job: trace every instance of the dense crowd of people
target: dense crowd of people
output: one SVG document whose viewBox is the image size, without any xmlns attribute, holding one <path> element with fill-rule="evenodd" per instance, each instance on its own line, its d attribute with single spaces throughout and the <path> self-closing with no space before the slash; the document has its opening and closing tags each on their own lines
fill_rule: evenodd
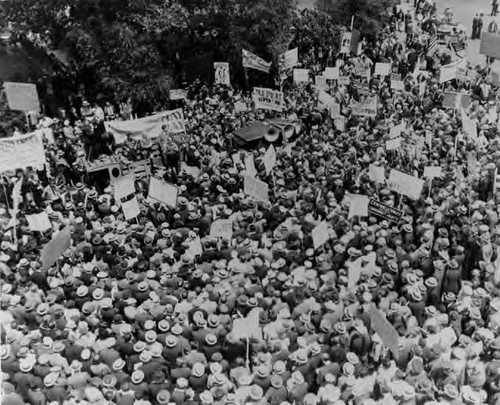
<svg viewBox="0 0 500 405">
<path fill-rule="evenodd" d="M 341 117 L 334 118 L 319 102 L 315 85 L 285 83 L 286 110 L 282 113 L 259 110 L 235 111 L 237 101 L 251 107 L 252 97 L 224 87 L 193 83 L 183 104 L 188 138 L 179 142 L 166 132 L 158 140 L 136 139 L 119 145 L 105 130 L 103 120 L 131 118 L 131 105 L 97 107 L 85 103 L 72 120 L 42 118 L 37 130 L 44 139 L 47 161 L 44 169 L 34 168 L 4 174 L 1 215 L 1 338 L 2 404 L 241 404 L 300 405 L 383 404 L 500 404 L 500 339 L 499 198 L 494 177 L 499 163 L 497 85 L 488 67 L 468 67 L 467 74 L 440 84 L 440 68 L 458 57 L 443 45 L 429 51 L 429 42 L 435 29 L 433 4 L 425 0 L 413 13 L 394 14 L 392 24 L 380 32 L 376 43 L 364 43 L 361 55 L 339 55 L 336 62 L 349 85 L 329 81 L 329 92 L 341 106 Z M 134 182 L 141 212 L 135 220 L 126 221 L 108 175 L 87 172 L 85 162 L 110 154 L 126 161 L 148 159 L 155 141 L 161 142 L 161 162 L 151 162 L 151 174 L 180 187 L 176 210 L 147 199 L 148 175 Z M 301 122 L 302 130 L 292 143 L 276 145 L 277 157 L 273 173 L 267 173 L 262 160 L 268 146 L 263 140 L 255 149 L 240 149 L 232 134 L 247 123 L 277 115 Z M 427 182 L 418 200 L 397 193 L 370 174 L 370 164 L 422 177 L 425 166 L 441 166 L 442 176 Z M 404 212 L 399 223 L 373 215 L 349 218 L 349 195 L 363 194 Z M 249 198 L 243 191 L 246 155 L 253 155 L 258 178 L 270 185 L 269 202 Z M 71 246 L 48 270 L 41 265 L 40 250 L 65 227 L 71 229 Z M 371 312 L 375 306 L 397 330 L 399 351 L 391 350 L 387 338 L 375 332 Z M 379 102 L 376 117 L 354 116 L 351 105 L 373 96 Z M 47 211 L 52 228 L 45 232 L 31 231 L 24 216 Z M 236 332 L 237 319 L 258 319 L 259 332 L 246 339 Z M 311 232 L 323 220 L 329 224 L 329 241 L 315 249 Z M 17 221 L 10 220 L 12 187 L 19 178 L 23 181 Z M 211 237 L 211 225 L 220 218 L 232 220 L 232 230 L 227 237 Z M 470 104 L 457 109 L 445 105 L 446 91 L 470 96 Z M 392 128 L 403 123 L 401 148 L 386 149 Z M 463 131 L 463 114 L 477 121 L 477 137 Z M 390 63 L 393 71 L 387 77 L 374 75 L 376 62 Z M 402 91 L 390 88 L 397 76 L 404 82 Z M 367 69 L 372 73 L 367 79 L 356 76 Z M 201 249 L 192 248 L 199 237 Z"/>
</svg>

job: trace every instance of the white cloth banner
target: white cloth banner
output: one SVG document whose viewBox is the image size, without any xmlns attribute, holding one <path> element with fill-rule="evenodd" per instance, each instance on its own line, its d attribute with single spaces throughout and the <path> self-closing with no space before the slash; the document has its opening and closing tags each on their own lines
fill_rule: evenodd
<svg viewBox="0 0 500 405">
<path fill-rule="evenodd" d="M 38 168 L 46 163 L 45 152 L 43 144 L 40 138 L 34 133 L 32 133 L 13 138 L 8 138 L 0 139 L 0 173 L 3 172 L 18 169 L 23 169 L 29 167 Z"/>
<path fill-rule="evenodd" d="M 424 181 L 418 178 L 404 173 L 394 169 L 392 169 L 389 176 L 388 185 L 389 189 L 398 193 L 405 195 L 414 200 L 418 200 L 420 197 L 424 183 Z"/>
<path fill-rule="evenodd" d="M 166 131 L 173 134 L 177 134 L 185 132 L 185 124 L 183 110 L 179 108 L 171 111 L 167 111 L 150 116 L 133 120 L 123 121 L 111 121 L 105 122 L 106 131 L 112 134 L 117 144 L 121 144 L 125 142 L 129 139 L 139 140 L 144 139 L 153 139 L 159 137 L 162 132 L 162 126 L 166 126 Z"/>
</svg>

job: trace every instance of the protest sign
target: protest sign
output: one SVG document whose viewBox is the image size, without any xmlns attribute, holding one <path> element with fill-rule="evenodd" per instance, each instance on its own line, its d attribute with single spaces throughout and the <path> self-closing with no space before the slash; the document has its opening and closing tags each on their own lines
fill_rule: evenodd
<svg viewBox="0 0 500 405">
<path fill-rule="evenodd" d="M 268 74 L 271 66 L 271 62 L 267 62 L 258 56 L 249 51 L 242 49 L 242 64 L 244 68 L 248 68 L 264 72 Z"/>
<path fill-rule="evenodd" d="M 350 107 L 351 107 L 353 115 L 366 116 L 374 118 L 377 116 L 377 97 L 371 97 L 362 102 L 351 101 Z"/>
<path fill-rule="evenodd" d="M 351 218 L 355 216 L 363 217 L 368 216 L 368 211 L 369 199 L 367 196 L 358 194 L 351 194 L 350 202 L 349 211 L 348 217 Z"/>
<path fill-rule="evenodd" d="M 253 100 L 255 104 L 255 109 L 266 109 L 281 112 L 284 107 L 284 99 L 283 92 L 266 88 L 254 88 L 253 95 Z"/>
<path fill-rule="evenodd" d="M 183 171 L 189 175 L 196 179 L 199 175 L 201 171 L 198 167 L 194 166 L 190 166 L 185 163 L 186 162 L 181 162 L 181 171 Z"/>
<path fill-rule="evenodd" d="M 120 177 L 114 180 L 114 196 L 116 201 L 120 202 L 122 198 L 126 197 L 132 194 L 135 194 L 135 176 L 133 173 L 125 176 Z"/>
<path fill-rule="evenodd" d="M 232 337 L 236 340 L 245 339 L 255 338 L 260 339 L 262 336 L 262 331 L 259 325 L 259 318 L 254 316 L 248 316 L 245 318 L 240 318 L 234 319 L 231 332 Z"/>
<path fill-rule="evenodd" d="M 400 91 L 404 91 L 404 82 L 400 80 L 391 80 L 391 89 L 393 90 Z"/>
<path fill-rule="evenodd" d="M 442 175 L 442 168 L 439 166 L 429 166 L 424 168 L 424 172 L 423 177 L 426 178 L 432 179 L 437 177 L 441 177 Z"/>
<path fill-rule="evenodd" d="M 376 308 L 373 303 L 370 308 L 370 318 L 371 326 L 375 332 L 379 335 L 382 340 L 383 344 L 392 352 L 395 358 L 398 358 L 399 354 L 399 337 L 398 333 L 394 327 L 387 319 L 381 311 Z"/>
<path fill-rule="evenodd" d="M 373 164 L 370 164 L 369 169 L 369 176 L 371 180 L 377 183 L 384 183 L 385 181 L 385 168 L 382 166 L 377 166 Z"/>
<path fill-rule="evenodd" d="M 276 163 L 276 152 L 273 145 L 271 145 L 268 149 L 264 155 L 262 159 L 267 174 L 269 174 L 272 170 Z"/>
<path fill-rule="evenodd" d="M 70 227 L 66 227 L 56 234 L 52 239 L 43 249 L 41 253 L 42 266 L 43 270 L 46 270 L 52 266 L 66 250 L 70 247 L 71 243 L 71 231 Z"/>
<path fill-rule="evenodd" d="M 339 68 L 335 67 L 326 67 L 324 71 L 323 76 L 327 79 L 333 80 L 337 80 L 339 77 Z"/>
<path fill-rule="evenodd" d="M 482 32 L 481 37 L 480 48 L 479 53 L 491 57 L 500 58 L 500 35 L 498 34 L 486 32 Z"/>
<path fill-rule="evenodd" d="M 452 63 L 441 67 L 440 72 L 440 83 L 444 83 L 451 80 L 455 79 L 458 66 L 456 63 Z"/>
<path fill-rule="evenodd" d="M 319 75 L 318 75 L 316 76 L 315 77 L 315 87 L 320 90 L 327 90 L 328 88 L 327 78 L 323 76 Z"/>
<path fill-rule="evenodd" d="M 198 236 L 194 239 L 187 243 L 188 247 L 186 251 L 186 253 L 187 253 L 193 256 L 199 256 L 203 254 L 203 248 L 201 244 L 201 240 L 199 236 Z"/>
<path fill-rule="evenodd" d="M 179 100 L 186 99 L 187 95 L 187 90 L 181 89 L 172 89 L 169 91 L 170 99 L 171 100 Z"/>
<path fill-rule="evenodd" d="M 244 193 L 253 198 L 257 201 L 261 201 L 265 202 L 269 200 L 268 192 L 269 194 L 269 188 L 268 184 L 260 180 L 248 175 L 244 175 Z"/>
<path fill-rule="evenodd" d="M 443 107 L 455 109 L 460 108 L 460 94 L 455 92 L 445 92 L 443 98 L 443 104 L 442 102 Z"/>
<path fill-rule="evenodd" d="M 426 87 L 426 82 L 421 82 L 419 85 L 419 97 L 423 97 L 425 95 Z"/>
<path fill-rule="evenodd" d="M 173 209 L 177 208 L 178 187 L 166 182 L 153 177 L 150 180 L 148 198 L 158 201 L 164 204 Z"/>
<path fill-rule="evenodd" d="M 357 283 L 358 282 L 361 275 L 362 268 L 362 264 L 361 260 L 358 259 L 353 262 L 348 264 L 347 268 L 348 272 L 348 288 L 354 287 Z"/>
<path fill-rule="evenodd" d="M 477 124 L 475 119 L 470 119 L 464 111 L 462 109 L 462 124 L 464 133 L 470 137 L 471 139 L 476 140 L 478 136 L 477 128 Z"/>
<path fill-rule="evenodd" d="M 391 64 L 389 63 L 376 63 L 375 68 L 375 75 L 386 76 L 387 76 L 390 74 L 391 70 Z"/>
<path fill-rule="evenodd" d="M 244 112 L 248 111 L 248 107 L 246 103 L 242 101 L 239 101 L 234 104 L 234 108 L 236 113 Z"/>
<path fill-rule="evenodd" d="M 223 62 L 214 62 L 215 80 L 215 84 L 220 84 L 230 86 L 230 80 L 229 63 Z"/>
<path fill-rule="evenodd" d="M 38 214 L 28 215 L 25 216 L 29 226 L 30 231 L 36 231 L 43 232 L 51 228 L 53 226 L 52 225 L 49 218 L 47 212 L 43 212 Z"/>
<path fill-rule="evenodd" d="M 341 86 L 348 86 L 350 83 L 350 77 L 348 76 L 344 76 L 340 75 L 338 79 L 338 85 Z"/>
<path fill-rule="evenodd" d="M 386 140 L 386 149 L 387 151 L 394 150 L 398 150 L 401 146 L 402 137 L 398 137 L 397 138 Z"/>
<path fill-rule="evenodd" d="M 122 211 L 126 220 L 130 220 L 136 218 L 140 213 L 140 207 L 136 196 L 134 196 L 131 200 L 125 201 L 124 200 L 121 204 Z"/>
<path fill-rule="evenodd" d="M 165 132 L 173 134 L 177 134 L 185 132 L 185 124 L 183 110 L 179 109 L 172 110 L 133 120 L 123 121 L 108 121 L 104 123 L 106 131 L 112 134 L 117 144 L 124 144 L 128 139 L 139 140 L 146 138 L 149 139 L 154 139 L 158 137 L 162 134 L 162 126 L 165 126 Z"/>
<path fill-rule="evenodd" d="M 391 190 L 404 195 L 414 200 L 418 200 L 422 191 L 423 186 L 425 182 L 417 177 L 412 176 L 399 171 L 394 169 L 392 169 L 389 176 L 388 183 L 388 188 Z"/>
<path fill-rule="evenodd" d="M 230 219 L 218 219 L 212 223 L 210 231 L 210 236 L 215 238 L 220 237 L 230 241 L 232 239 L 233 231 L 233 221 Z"/>
<path fill-rule="evenodd" d="M 309 81 L 309 69 L 294 69 L 293 72 L 293 80 L 295 84 L 306 83 L 310 82 Z"/>
<path fill-rule="evenodd" d="M 318 100 L 322 106 L 326 107 L 330 112 L 332 116 L 332 118 L 336 118 L 340 113 L 340 106 L 338 107 L 339 109 L 338 114 L 337 116 L 333 116 L 333 110 L 338 104 L 336 102 L 334 97 L 324 91 L 320 90 L 319 94 L 318 95 Z"/>
<path fill-rule="evenodd" d="M 45 156 L 45 152 L 43 144 L 40 138 L 36 134 L 32 133 L 12 138 L 6 138 L 0 139 L 0 173 L 11 170 L 22 169 L 29 167 L 37 168 L 44 165 L 46 161 Z"/>
<path fill-rule="evenodd" d="M 500 86 L 500 72 L 492 71 L 491 74 L 492 85 L 498 87 Z"/>
<path fill-rule="evenodd" d="M 280 55 L 279 60 L 280 66 L 280 70 L 287 70 L 291 69 L 297 65 L 298 63 L 298 48 L 294 48 L 294 49 L 286 51 L 286 52 Z"/>
<path fill-rule="evenodd" d="M 330 239 L 329 229 L 328 228 L 328 224 L 324 221 L 319 224 L 313 228 L 311 235 L 312 236 L 314 249 L 318 249 L 320 247 Z"/>
<path fill-rule="evenodd" d="M 407 122 L 403 121 L 401 123 L 397 125 L 390 128 L 389 137 L 391 139 L 393 139 L 399 137 L 406 127 L 406 123 Z"/>
<path fill-rule="evenodd" d="M 252 177 L 254 177 L 257 173 L 257 171 L 254 164 L 254 158 L 252 154 L 249 154 L 245 156 L 245 162 L 246 174 L 247 174 Z"/>
<path fill-rule="evenodd" d="M 4 87 L 8 105 L 11 110 L 17 110 L 27 112 L 40 112 L 40 105 L 38 97 L 36 85 L 28 83 L 4 82 Z"/>
<path fill-rule="evenodd" d="M 349 54 L 351 50 L 351 40 L 352 36 L 351 32 L 347 32 L 343 33 L 341 41 L 340 52 L 342 54 Z"/>
<path fill-rule="evenodd" d="M 340 104 L 338 103 L 333 103 L 333 104 L 330 109 L 330 115 L 332 119 L 336 119 L 341 117 Z"/>
<path fill-rule="evenodd" d="M 391 222 L 398 223 L 401 219 L 403 215 L 402 211 L 395 208 L 382 203 L 374 199 L 370 199 L 369 205 L 368 206 L 368 210 L 369 214 L 377 216 L 385 219 Z"/>
<path fill-rule="evenodd" d="M 343 116 L 338 116 L 334 121 L 335 128 L 343 132 L 346 130 L 346 118 Z"/>
</svg>

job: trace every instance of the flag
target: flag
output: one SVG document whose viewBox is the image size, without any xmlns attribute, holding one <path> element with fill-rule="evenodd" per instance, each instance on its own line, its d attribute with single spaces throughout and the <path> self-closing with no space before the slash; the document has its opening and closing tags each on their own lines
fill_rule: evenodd
<svg viewBox="0 0 500 405">
<path fill-rule="evenodd" d="M 244 49 L 242 51 L 242 59 L 243 67 L 258 70 L 267 73 L 269 73 L 271 62 L 267 62 L 258 56 Z"/>
<path fill-rule="evenodd" d="M 428 44 L 428 52 L 431 53 L 437 48 L 438 44 L 438 39 L 436 35 L 434 35 L 429 39 Z"/>
</svg>

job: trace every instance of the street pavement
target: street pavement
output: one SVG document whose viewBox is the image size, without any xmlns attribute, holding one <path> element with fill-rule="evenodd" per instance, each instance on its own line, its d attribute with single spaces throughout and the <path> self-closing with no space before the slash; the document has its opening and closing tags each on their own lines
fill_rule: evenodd
<svg viewBox="0 0 500 405">
<path fill-rule="evenodd" d="M 486 30 L 488 25 L 494 17 L 490 17 L 491 11 L 491 0 L 435 0 L 438 7 L 438 13 L 442 14 L 447 7 L 450 7 L 454 13 L 455 19 L 459 21 L 466 29 L 469 38 L 472 31 L 472 21 L 475 14 L 482 13 L 484 14 L 483 21 L 484 19 L 483 30 Z M 479 54 L 480 40 L 472 40 L 468 39 L 468 43 L 466 55 L 468 61 L 475 65 L 484 65 L 486 62 L 485 56 Z M 500 61 L 494 64 L 495 69 L 500 68 Z M 500 25 L 500 14 L 496 19 Z"/>
</svg>

